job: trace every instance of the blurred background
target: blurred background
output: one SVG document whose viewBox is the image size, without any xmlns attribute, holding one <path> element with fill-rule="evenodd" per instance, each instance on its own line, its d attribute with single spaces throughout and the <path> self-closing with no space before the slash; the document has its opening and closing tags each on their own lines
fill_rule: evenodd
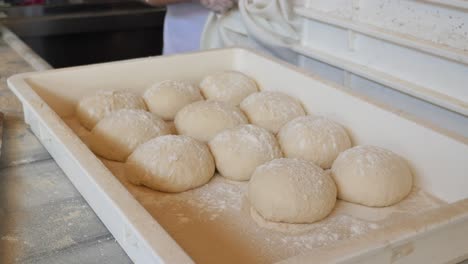
<svg viewBox="0 0 468 264">
<path fill-rule="evenodd" d="M 6 26 L 31 48 L 54 68 L 73 66 L 157 55 L 161 54 L 162 49 L 163 26 L 165 11 L 164 7 L 152 7 L 139 0 L 45 0 L 0 0 L 0 23 Z"/>
</svg>

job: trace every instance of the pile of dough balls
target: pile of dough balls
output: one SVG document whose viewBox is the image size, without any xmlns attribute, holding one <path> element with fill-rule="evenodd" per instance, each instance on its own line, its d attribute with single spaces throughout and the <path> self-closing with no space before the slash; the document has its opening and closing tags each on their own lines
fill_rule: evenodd
<svg viewBox="0 0 468 264">
<path fill-rule="evenodd" d="M 346 127 L 326 117 L 308 114 L 299 100 L 285 93 L 273 91 L 261 91 L 256 81 L 244 74 L 236 71 L 224 71 L 206 76 L 198 86 L 190 82 L 178 80 L 167 80 L 153 84 L 141 96 L 128 91 L 101 91 L 80 101 L 76 109 L 77 116 L 82 125 L 90 131 L 90 149 L 100 157 L 126 163 L 127 176 L 130 182 L 164 192 L 182 192 L 204 185 L 212 178 L 216 169 L 223 178 L 234 181 L 248 181 L 248 198 L 253 210 L 268 221 L 291 223 L 312 223 L 327 217 L 334 208 L 337 198 L 362 205 L 379 207 L 393 205 L 406 197 L 412 189 L 413 181 L 411 170 L 404 159 L 391 151 L 373 146 L 353 146 Z M 172 122 L 177 130 L 176 135 L 171 129 Z"/>
</svg>

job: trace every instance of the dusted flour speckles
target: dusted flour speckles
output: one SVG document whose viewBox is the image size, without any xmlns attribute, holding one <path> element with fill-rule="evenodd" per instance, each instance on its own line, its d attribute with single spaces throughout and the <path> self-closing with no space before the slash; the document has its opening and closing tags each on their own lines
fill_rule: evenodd
<svg viewBox="0 0 468 264">
<path fill-rule="evenodd" d="M 202 185 L 209 181 L 214 174 L 215 168 L 214 161 L 208 148 L 205 144 L 188 136 L 172 135 L 166 135 L 151 140 L 139 146 L 129 157 L 126 163 L 129 179 L 132 183 L 146 186 L 152 189 L 167 192 L 182 192 Z"/>
<path fill-rule="evenodd" d="M 187 105 L 196 101 L 203 100 L 199 88 L 186 81 L 167 80 L 155 84 L 148 88 L 143 95 L 143 97 L 150 111 L 159 115 L 165 120 L 173 120 L 178 111 Z"/>
<path fill-rule="evenodd" d="M 248 120 L 238 107 L 232 106 L 226 103 L 217 101 L 199 101 L 188 105 L 178 112 L 175 118 L 175 125 L 179 134 L 191 136 L 199 140 L 206 142 L 210 140 L 218 133 L 226 129 L 232 128 L 242 124 L 248 123 Z"/>
<path fill-rule="evenodd" d="M 220 176 L 215 176 L 206 184 L 198 188 L 176 194 L 158 192 L 142 186 L 137 186 L 129 183 L 122 163 L 112 162 L 103 160 L 105 164 L 130 192 L 163 227 L 190 255 L 196 262 L 205 263 L 226 263 L 226 256 L 230 256 L 229 263 L 274 263 L 301 254 L 305 254 L 312 249 L 328 246 L 343 240 L 368 234 L 376 229 L 402 222 L 406 217 L 416 215 L 444 204 L 421 190 L 416 189 L 403 201 L 393 206 L 381 208 L 373 208 L 338 200 L 335 208 L 327 218 L 312 224 L 292 224 L 266 221 L 260 222 L 250 211 L 251 206 L 247 198 L 248 183 L 228 180 Z M 219 247 L 220 243 L 230 246 Z M 213 251 L 213 246 L 218 249 Z M 209 250 L 209 255 L 205 254 Z"/>
<path fill-rule="evenodd" d="M 266 163 L 258 167 L 254 172 L 249 183 L 249 200 L 253 207 L 266 219 L 277 222 L 300 223 L 312 223 L 320 220 L 327 216 L 332 210 L 336 201 L 336 187 L 332 179 L 319 167 L 308 161 L 298 159 L 280 158 Z"/>
<path fill-rule="evenodd" d="M 239 105 L 243 99 L 253 93 L 257 92 L 258 90 L 257 86 L 254 80 L 242 73 L 234 71 L 226 71 L 206 76 L 199 85 L 204 95 L 207 99 L 226 102 L 232 105 Z"/>
<path fill-rule="evenodd" d="M 404 159 L 391 151 L 375 146 L 357 146 L 342 152 L 334 162 L 331 170 L 331 174 L 337 185 L 339 198 L 347 201 L 370 206 L 375 206 L 379 207 L 392 205 L 402 200 L 411 190 L 413 182 L 413 177 L 410 168 Z"/>
<path fill-rule="evenodd" d="M 280 92 L 264 91 L 252 94 L 246 98 L 241 102 L 240 107 L 246 114 L 250 122 L 255 125 L 262 127 L 273 133 L 277 133 L 282 126 L 294 118 L 305 115 L 305 112 L 299 101 L 292 97 Z"/>
<path fill-rule="evenodd" d="M 248 180 L 256 167 L 273 159 L 282 157 L 281 151 L 275 137 L 265 129 L 252 125 L 241 125 L 234 128 L 222 131 L 215 136 L 209 143 L 210 148 L 215 158 L 217 168 L 221 175 L 232 180 Z"/>
<path fill-rule="evenodd" d="M 142 98 L 138 95 L 132 92 L 124 90 L 120 91 L 110 90 L 99 90 L 93 95 L 81 99 L 76 108 L 76 114 L 81 124 L 89 130 L 90 130 L 102 119 L 112 112 L 122 109 L 135 109 L 146 110 L 145 104 Z"/>
<path fill-rule="evenodd" d="M 166 135 L 171 133 L 170 127 L 160 118 L 155 114 L 142 110 L 126 109 L 122 109 L 111 113 L 97 123 L 97 124 L 92 130 L 88 140 L 89 146 L 94 153 L 108 159 L 119 161 L 123 161 L 141 144 L 157 136 Z"/>
<path fill-rule="evenodd" d="M 339 124 L 325 117 L 307 116 L 303 116 L 294 119 L 281 128 L 278 134 L 278 140 L 286 157 L 293 158 L 300 158 L 308 160 L 325 169 L 330 168 L 333 162 L 340 153 L 351 147 L 351 141 L 345 129 Z"/>
</svg>

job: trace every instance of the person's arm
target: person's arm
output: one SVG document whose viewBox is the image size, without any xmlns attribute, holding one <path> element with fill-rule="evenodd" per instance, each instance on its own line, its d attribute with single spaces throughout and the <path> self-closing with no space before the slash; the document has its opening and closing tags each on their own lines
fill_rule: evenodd
<svg viewBox="0 0 468 264">
<path fill-rule="evenodd" d="M 233 7 L 237 4 L 237 0 L 200 0 L 200 3 L 207 8 L 210 9 L 215 12 L 219 13 L 223 13 L 227 11 Z M 188 2 L 193 2 L 193 0 L 145 0 L 148 4 L 156 6 L 179 3 Z"/>
<path fill-rule="evenodd" d="M 192 2 L 192 0 L 145 0 L 145 2 L 151 5 L 157 6 L 161 6 L 163 5 L 179 3 L 186 2 Z"/>
<path fill-rule="evenodd" d="M 225 13 L 236 5 L 237 5 L 237 0 L 200 0 L 201 4 L 215 12 L 220 13 Z"/>
</svg>

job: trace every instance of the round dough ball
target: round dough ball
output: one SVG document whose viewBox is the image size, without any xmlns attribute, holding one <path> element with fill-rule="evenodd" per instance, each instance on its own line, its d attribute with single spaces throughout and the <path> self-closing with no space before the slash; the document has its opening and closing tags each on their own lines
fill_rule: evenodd
<svg viewBox="0 0 468 264">
<path fill-rule="evenodd" d="M 89 146 L 94 153 L 109 160 L 123 161 L 141 144 L 155 137 L 170 134 L 172 129 L 160 118 L 154 114 L 143 110 L 123 109 L 111 113 L 101 120 L 97 124 L 92 130 L 89 139 Z"/>
<path fill-rule="evenodd" d="M 276 222 L 299 223 L 312 223 L 320 220 L 327 216 L 332 210 L 336 202 L 336 196 L 337 192 L 335 184 L 330 176 L 327 175 L 322 169 L 311 162 L 299 159 L 282 158 L 273 160 L 258 167 L 254 172 L 249 183 L 248 190 L 248 196 L 251 204 L 264 219 Z"/>
<path fill-rule="evenodd" d="M 258 91 L 255 81 L 250 78 L 244 74 L 236 71 L 225 71 L 223 72 L 207 76 L 203 79 L 200 85 L 202 92 L 207 99 L 226 102 L 232 105 L 239 105 L 243 99 L 249 95 Z"/>
<path fill-rule="evenodd" d="M 189 83 L 184 81 L 167 80 L 155 84 L 146 90 L 143 97 L 150 111 L 157 114 L 165 120 L 173 120 L 178 111 L 188 104 L 196 101 L 203 100 L 203 98 L 198 88 Z"/>
<path fill-rule="evenodd" d="M 338 189 L 338 198 L 347 201 L 368 206 L 382 207 L 392 205 L 400 201 L 409 194 L 412 188 L 413 179 L 411 171 L 404 159 L 389 150 L 373 146 L 356 146 L 341 153 L 332 165 L 331 174 L 335 181 Z"/>
<path fill-rule="evenodd" d="M 253 172 L 258 166 L 274 159 L 282 157 L 282 153 L 275 137 L 265 129 L 252 125 L 242 125 L 237 127 L 223 131 L 217 134 L 209 143 L 210 148 L 215 159 L 216 166 L 221 175 L 229 179 L 238 181 L 249 180 Z"/>
<path fill-rule="evenodd" d="M 235 107 L 223 102 L 215 101 L 198 101 L 187 106 L 178 112 L 175 118 L 175 125 L 178 132 L 180 134 L 191 136 L 202 141 L 207 142 L 215 136 L 219 132 L 248 122 L 246 118 L 239 108 Z"/>
<path fill-rule="evenodd" d="M 188 136 L 170 135 L 166 135 L 151 140 L 139 146 L 129 157 L 127 161 L 127 177 L 133 183 L 139 185 L 143 185 L 155 190 L 167 192 L 181 192 L 198 187 L 206 183 L 213 177 L 215 170 L 215 164 L 207 145 Z"/>
<path fill-rule="evenodd" d="M 305 115 L 305 111 L 299 102 L 295 99 L 283 93 L 279 92 L 264 91 L 264 92 L 255 93 L 247 97 L 241 102 L 240 107 L 246 114 L 251 123 L 264 128 L 273 133 L 277 133 L 282 126 L 294 118 Z"/>
<path fill-rule="evenodd" d="M 146 110 L 145 104 L 142 98 L 137 94 L 127 91 L 114 91 L 102 90 L 91 96 L 87 97 L 80 100 L 77 106 L 76 111 L 77 118 L 84 127 L 90 130 L 102 119 L 110 113 L 122 109 L 137 109 Z"/>
<path fill-rule="evenodd" d="M 299 158 L 311 161 L 324 169 L 330 168 L 333 162 L 341 152 L 351 147 L 351 141 L 343 127 L 339 124 L 331 120 L 324 117 L 305 116 L 294 119 L 281 128 L 278 134 L 278 141 L 286 157 L 291 158 Z"/>
</svg>

